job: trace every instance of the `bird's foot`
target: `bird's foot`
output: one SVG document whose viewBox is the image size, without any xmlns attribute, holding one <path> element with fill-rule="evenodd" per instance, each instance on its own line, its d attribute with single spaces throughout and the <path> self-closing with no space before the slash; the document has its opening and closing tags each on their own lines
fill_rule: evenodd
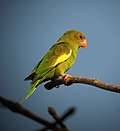
<svg viewBox="0 0 120 131">
<path fill-rule="evenodd" d="M 64 85 L 70 86 L 68 85 L 72 84 L 70 82 L 70 80 L 74 77 L 68 74 L 62 74 L 63 78 L 63 81 Z"/>
</svg>

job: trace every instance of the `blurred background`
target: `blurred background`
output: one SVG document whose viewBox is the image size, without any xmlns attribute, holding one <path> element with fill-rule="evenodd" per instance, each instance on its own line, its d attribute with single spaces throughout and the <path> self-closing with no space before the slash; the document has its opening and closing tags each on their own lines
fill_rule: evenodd
<svg viewBox="0 0 120 131">
<path fill-rule="evenodd" d="M 17 1 L 13 0 L 1 0 L 0 3 L 0 95 L 8 99 L 19 102 L 26 93 L 30 86 L 30 82 L 24 82 L 24 78 L 29 74 L 33 68 L 55 42 L 68 30 L 74 29 L 81 31 L 87 36 L 88 46 L 86 49 L 81 48 L 78 53 L 76 62 L 72 68 L 67 73 L 75 76 L 79 76 L 91 78 L 97 78 L 104 82 L 116 85 L 120 85 L 120 13 L 120 0 L 60 0 L 62 1 L 54 0 L 38 0 L 34 1 L 26 0 Z M 41 84 L 30 98 L 23 103 L 23 106 L 28 109 L 46 119 L 52 121 L 53 119 L 48 115 L 47 108 L 51 106 L 55 107 L 59 115 L 60 115 L 70 107 L 77 107 L 77 112 L 65 122 L 71 131 L 114 131 L 120 131 L 120 94 L 99 89 L 92 86 L 80 84 L 76 84 L 66 87 L 63 85 L 59 88 L 48 91 L 44 88 L 44 84 Z M 20 131 L 22 130 L 31 131 L 39 129 L 43 126 L 21 115 L 13 113 L 5 108 L 0 108 L 0 130 L 3 131 Z"/>
</svg>

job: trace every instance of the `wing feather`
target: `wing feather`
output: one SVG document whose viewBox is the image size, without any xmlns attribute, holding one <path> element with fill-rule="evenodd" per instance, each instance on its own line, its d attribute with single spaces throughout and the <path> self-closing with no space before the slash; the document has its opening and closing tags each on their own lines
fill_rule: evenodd
<svg viewBox="0 0 120 131">
<path fill-rule="evenodd" d="M 37 81 L 35 80 L 40 79 L 44 76 L 50 71 L 54 68 L 59 64 L 65 61 L 71 56 L 72 52 L 72 50 L 70 48 L 69 44 L 64 42 L 62 42 L 57 44 L 56 44 L 51 47 L 50 49 L 42 59 L 35 67 L 32 71 L 32 74 L 34 74 L 34 78 L 33 81 Z"/>
</svg>

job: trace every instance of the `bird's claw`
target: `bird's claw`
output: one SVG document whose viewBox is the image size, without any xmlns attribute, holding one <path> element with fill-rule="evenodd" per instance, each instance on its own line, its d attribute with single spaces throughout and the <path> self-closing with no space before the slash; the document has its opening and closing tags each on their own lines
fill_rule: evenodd
<svg viewBox="0 0 120 131">
<path fill-rule="evenodd" d="M 70 82 L 71 78 L 72 78 L 74 77 L 68 74 L 64 74 L 63 79 L 64 86 L 65 85 L 69 86 L 71 83 Z"/>
</svg>

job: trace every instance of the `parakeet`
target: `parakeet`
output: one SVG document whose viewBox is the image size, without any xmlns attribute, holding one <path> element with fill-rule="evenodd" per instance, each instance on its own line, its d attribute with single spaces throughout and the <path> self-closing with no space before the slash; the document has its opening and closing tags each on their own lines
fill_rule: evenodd
<svg viewBox="0 0 120 131">
<path fill-rule="evenodd" d="M 86 37 L 85 36 L 82 32 L 74 30 L 70 30 L 66 32 L 65 33 L 61 38 L 58 39 L 58 40 L 50 49 L 46 54 L 38 63 L 32 71 L 32 73 L 24 79 L 27 80 L 32 80 L 30 89 L 29 89 L 27 93 L 21 101 L 21 103 L 31 95 L 36 89 L 38 85 L 46 81 L 50 80 L 54 80 L 58 78 L 59 76 L 63 76 L 64 77 L 68 75 L 64 73 L 74 64 L 78 50 L 81 47 L 85 48 L 87 45 Z"/>
</svg>

